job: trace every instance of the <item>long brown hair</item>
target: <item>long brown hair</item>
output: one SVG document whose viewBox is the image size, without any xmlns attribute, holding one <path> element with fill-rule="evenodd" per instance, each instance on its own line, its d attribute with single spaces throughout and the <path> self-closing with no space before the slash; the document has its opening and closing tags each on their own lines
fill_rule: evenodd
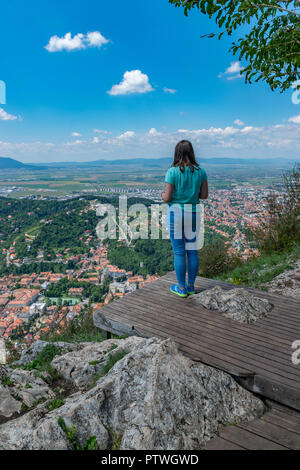
<svg viewBox="0 0 300 470">
<path fill-rule="evenodd" d="M 194 173 L 195 168 L 199 170 L 199 165 L 196 160 L 194 151 L 193 146 L 191 142 L 186 140 L 182 140 L 176 145 L 173 164 L 172 167 L 180 167 L 181 172 L 185 172 L 185 165 L 191 168 Z"/>
</svg>

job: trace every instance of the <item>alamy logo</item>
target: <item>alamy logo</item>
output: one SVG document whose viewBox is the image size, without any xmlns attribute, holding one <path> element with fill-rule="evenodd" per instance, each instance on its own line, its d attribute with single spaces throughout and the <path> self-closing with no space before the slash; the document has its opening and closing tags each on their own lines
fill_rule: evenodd
<svg viewBox="0 0 300 470">
<path fill-rule="evenodd" d="M 128 207 L 128 201 L 126 196 L 119 197 L 119 207 L 116 207 L 111 204 L 96 204 L 96 214 L 102 218 L 96 228 L 96 232 L 99 239 L 104 240 L 109 239 L 113 240 L 118 239 L 129 245 L 135 240 L 141 239 L 144 240 L 161 240 L 169 239 L 170 227 L 175 239 L 180 239 L 184 236 L 187 241 L 185 249 L 190 250 L 201 249 L 204 244 L 204 207 L 201 203 L 196 206 L 196 214 L 194 217 L 192 212 L 193 206 L 185 203 L 183 212 L 179 207 L 169 207 L 168 204 L 152 204 L 149 206 L 142 204 L 134 204 Z"/>
<path fill-rule="evenodd" d="M 295 340 L 292 345 L 292 349 L 295 350 L 292 354 L 292 361 L 293 365 L 299 365 L 300 363 L 300 340 Z"/>
<path fill-rule="evenodd" d="M 0 364 L 5 364 L 6 362 L 6 350 L 5 343 L 4 339 L 0 338 Z"/>
<path fill-rule="evenodd" d="M 300 80 L 296 80 L 292 85 L 292 89 L 293 87 L 295 90 L 292 95 L 292 103 L 296 105 L 300 104 Z"/>
<path fill-rule="evenodd" d="M 6 85 L 4 81 L 0 80 L 0 104 L 6 104 Z"/>
</svg>

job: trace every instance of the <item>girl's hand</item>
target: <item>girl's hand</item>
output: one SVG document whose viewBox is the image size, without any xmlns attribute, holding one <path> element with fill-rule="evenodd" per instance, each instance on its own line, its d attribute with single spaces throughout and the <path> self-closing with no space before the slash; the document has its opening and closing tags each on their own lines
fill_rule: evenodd
<svg viewBox="0 0 300 470">
<path fill-rule="evenodd" d="M 164 202 L 168 203 L 171 202 L 173 194 L 174 188 L 174 186 L 172 184 L 166 183 L 166 190 L 161 193 L 161 196 Z"/>
</svg>

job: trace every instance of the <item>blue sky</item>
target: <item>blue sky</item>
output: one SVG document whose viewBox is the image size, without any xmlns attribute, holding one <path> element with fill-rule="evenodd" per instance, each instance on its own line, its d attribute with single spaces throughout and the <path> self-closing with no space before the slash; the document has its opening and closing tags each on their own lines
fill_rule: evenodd
<svg viewBox="0 0 300 470">
<path fill-rule="evenodd" d="M 182 137 L 192 139 L 199 157 L 279 157 L 297 158 L 300 148 L 300 104 L 294 105 L 291 98 L 293 90 L 284 94 L 273 92 L 264 84 L 245 85 L 243 79 L 237 78 L 238 60 L 228 52 L 231 40 L 200 39 L 200 35 L 217 30 L 215 24 L 195 10 L 187 19 L 181 9 L 176 9 L 165 0 L 138 0 L 109 2 L 101 0 L 27 1 L 16 0 L 1 4 L 2 25 L 0 32 L 1 55 L 0 78 L 7 84 L 6 104 L 0 104 L 0 155 L 12 157 L 25 162 L 52 161 L 87 161 L 102 158 L 163 157 L 172 155 L 175 143 Z"/>
</svg>

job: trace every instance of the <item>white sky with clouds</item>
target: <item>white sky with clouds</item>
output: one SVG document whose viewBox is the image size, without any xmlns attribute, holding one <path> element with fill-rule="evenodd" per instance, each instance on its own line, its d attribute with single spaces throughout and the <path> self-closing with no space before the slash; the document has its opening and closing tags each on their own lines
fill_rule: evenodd
<svg viewBox="0 0 300 470">
<path fill-rule="evenodd" d="M 0 79 L 6 83 L 7 93 L 6 104 L 0 104 L 0 156 L 8 156 L 24 162 L 87 161 L 101 159 L 152 157 L 172 157 L 177 140 L 187 138 L 193 142 L 198 158 L 216 157 L 263 158 L 273 157 L 300 158 L 300 96 L 292 88 L 285 93 L 272 92 L 264 82 L 247 86 L 239 73 L 245 65 L 228 52 L 234 37 L 220 40 L 200 39 L 200 32 L 210 32 L 213 23 L 195 10 L 186 18 L 181 10 L 159 0 L 144 3 L 140 0 L 105 2 L 86 0 L 83 8 L 82 0 L 53 0 L 49 2 L 15 0 L 3 3 L 2 10 L 3 21 L 0 31 L 0 40 L 5 46 L 2 51 Z"/>
<path fill-rule="evenodd" d="M 133 130 L 128 130 L 114 136 L 109 130 L 102 130 L 94 129 L 87 135 L 75 131 L 67 140 L 59 143 L 34 141 L 17 143 L 0 140 L 0 154 L 13 157 L 17 154 L 23 162 L 41 162 L 41 155 L 43 161 L 59 161 L 67 152 L 69 161 L 78 160 L 88 161 L 97 159 L 145 157 L 151 155 L 156 158 L 165 157 L 172 155 L 174 147 L 179 140 L 186 138 L 192 141 L 194 145 L 199 158 L 209 155 L 218 156 L 225 156 L 246 157 L 254 150 L 258 156 L 265 157 L 267 148 L 269 155 L 275 157 L 284 157 L 288 149 L 289 158 L 299 158 L 300 152 L 300 115 L 291 118 L 290 122 L 264 127 L 251 126 L 244 124 L 238 119 L 233 123 L 223 128 L 212 127 L 197 129 L 179 129 L 174 132 L 158 130 L 154 127 L 143 133 L 138 133 Z"/>
</svg>

